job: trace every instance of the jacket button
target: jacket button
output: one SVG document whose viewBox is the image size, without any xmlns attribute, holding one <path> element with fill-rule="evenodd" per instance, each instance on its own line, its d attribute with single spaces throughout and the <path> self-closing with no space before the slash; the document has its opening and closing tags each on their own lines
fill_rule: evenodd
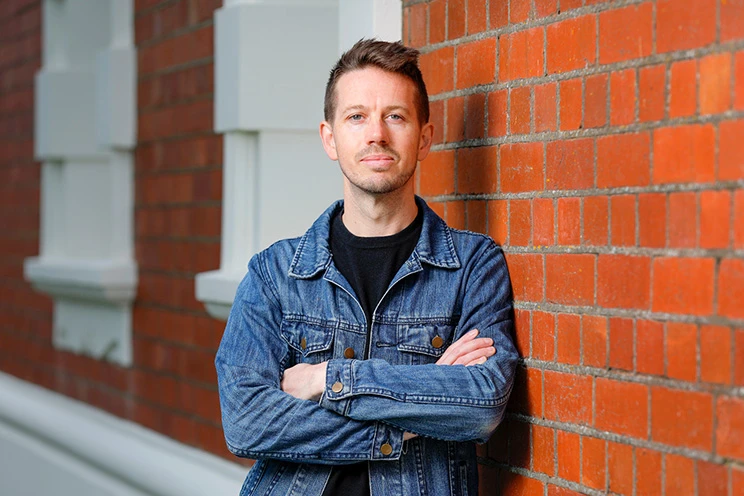
<svg viewBox="0 0 744 496">
<path fill-rule="evenodd" d="M 439 336 L 436 336 L 432 339 L 431 344 L 432 346 L 437 349 L 442 347 L 444 343 L 443 339 Z"/>
<path fill-rule="evenodd" d="M 344 357 L 348 359 L 350 359 L 354 358 L 355 354 L 355 352 L 353 348 L 349 347 L 344 350 Z"/>
<path fill-rule="evenodd" d="M 307 346 L 306 338 L 302 337 L 300 342 L 300 346 L 302 350 L 305 350 Z"/>
<path fill-rule="evenodd" d="M 341 382 L 337 381 L 332 385 L 331 389 L 334 393 L 338 393 L 342 391 L 343 387 L 343 385 Z"/>
<path fill-rule="evenodd" d="M 385 456 L 389 456 L 393 451 L 393 449 L 391 445 L 387 443 L 383 443 L 380 449 L 381 453 Z"/>
</svg>

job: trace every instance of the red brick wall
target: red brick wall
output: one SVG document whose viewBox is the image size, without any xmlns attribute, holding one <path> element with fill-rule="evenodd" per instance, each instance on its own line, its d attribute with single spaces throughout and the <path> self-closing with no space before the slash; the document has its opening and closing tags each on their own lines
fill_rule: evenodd
<svg viewBox="0 0 744 496">
<path fill-rule="evenodd" d="M 614 2 L 598 0 L 410 0 L 404 2 L 404 41 L 423 50 L 421 62 L 430 91 L 436 146 L 418 175 L 418 190 L 451 225 L 488 233 L 505 247 L 515 294 L 517 344 L 523 358 L 506 420 L 492 440 L 480 449 L 482 494 L 717 494 L 744 495 L 744 236 L 744 0 L 663 0 Z"/>
<path fill-rule="evenodd" d="M 41 1 L 3 0 L 0 7 L 0 148 L 0 370 L 60 392 L 156 430 L 184 442 L 233 459 L 226 451 L 220 423 L 213 358 L 225 323 L 210 318 L 194 295 L 194 274 L 218 268 L 221 219 L 222 140 L 213 131 L 213 11 L 223 3 L 219 0 L 135 1 L 135 41 L 138 52 L 138 145 L 135 151 L 135 244 L 140 280 L 133 315 L 134 363 L 129 369 L 53 349 L 51 342 L 52 303 L 49 298 L 33 291 L 23 277 L 23 258 L 39 254 L 40 164 L 34 161 L 33 145 L 34 75 L 41 65 Z"/>
</svg>

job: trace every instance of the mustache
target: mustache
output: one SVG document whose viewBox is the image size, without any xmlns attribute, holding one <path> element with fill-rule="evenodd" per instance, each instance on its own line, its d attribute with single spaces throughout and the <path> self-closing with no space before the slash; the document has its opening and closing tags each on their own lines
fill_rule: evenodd
<svg viewBox="0 0 744 496">
<path fill-rule="evenodd" d="M 400 158 L 396 151 L 389 147 L 385 146 L 376 145 L 372 145 L 365 148 L 356 154 L 355 158 L 358 162 L 367 156 L 378 154 L 385 154 L 390 156 L 397 160 Z"/>
</svg>

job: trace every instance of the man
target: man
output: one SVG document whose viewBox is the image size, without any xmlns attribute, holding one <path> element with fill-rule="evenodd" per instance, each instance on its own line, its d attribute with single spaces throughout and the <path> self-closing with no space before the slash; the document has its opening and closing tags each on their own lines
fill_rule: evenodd
<svg viewBox="0 0 744 496">
<path fill-rule="evenodd" d="M 414 192 L 415 165 L 428 154 L 432 137 L 426 89 L 417 64 L 418 51 L 397 44 L 363 39 L 343 55 L 330 74 L 325 100 L 325 120 L 320 126 L 321 143 L 331 159 L 338 161 L 344 177 L 344 199 L 331 206 L 301 238 L 280 241 L 251 259 L 246 277 L 240 284 L 216 360 L 225 436 L 229 448 L 235 455 L 258 459 L 245 481 L 241 495 L 477 495 L 477 468 L 474 441 L 486 442 L 501 420 L 511 387 L 517 355 L 511 339 L 512 317 L 511 291 L 503 255 L 493 241 L 484 235 L 450 229 Z"/>
</svg>

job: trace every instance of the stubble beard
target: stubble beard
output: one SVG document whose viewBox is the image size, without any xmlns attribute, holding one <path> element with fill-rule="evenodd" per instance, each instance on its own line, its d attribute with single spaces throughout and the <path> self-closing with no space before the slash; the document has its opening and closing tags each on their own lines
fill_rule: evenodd
<svg viewBox="0 0 744 496">
<path fill-rule="evenodd" d="M 375 177 L 376 173 L 373 172 L 371 177 L 364 179 L 358 176 L 353 173 L 353 168 L 344 167 L 339 160 L 339 164 L 342 172 L 351 185 L 357 189 L 365 193 L 376 196 L 383 195 L 394 192 L 407 184 L 415 172 L 415 167 L 411 168 L 410 172 L 406 170 L 399 174 L 392 177 Z M 360 163 L 363 158 L 369 155 L 376 154 L 386 154 L 391 156 L 397 161 L 401 160 L 399 154 L 389 147 L 375 146 L 370 146 L 357 153 L 354 158 L 355 163 Z"/>
</svg>

